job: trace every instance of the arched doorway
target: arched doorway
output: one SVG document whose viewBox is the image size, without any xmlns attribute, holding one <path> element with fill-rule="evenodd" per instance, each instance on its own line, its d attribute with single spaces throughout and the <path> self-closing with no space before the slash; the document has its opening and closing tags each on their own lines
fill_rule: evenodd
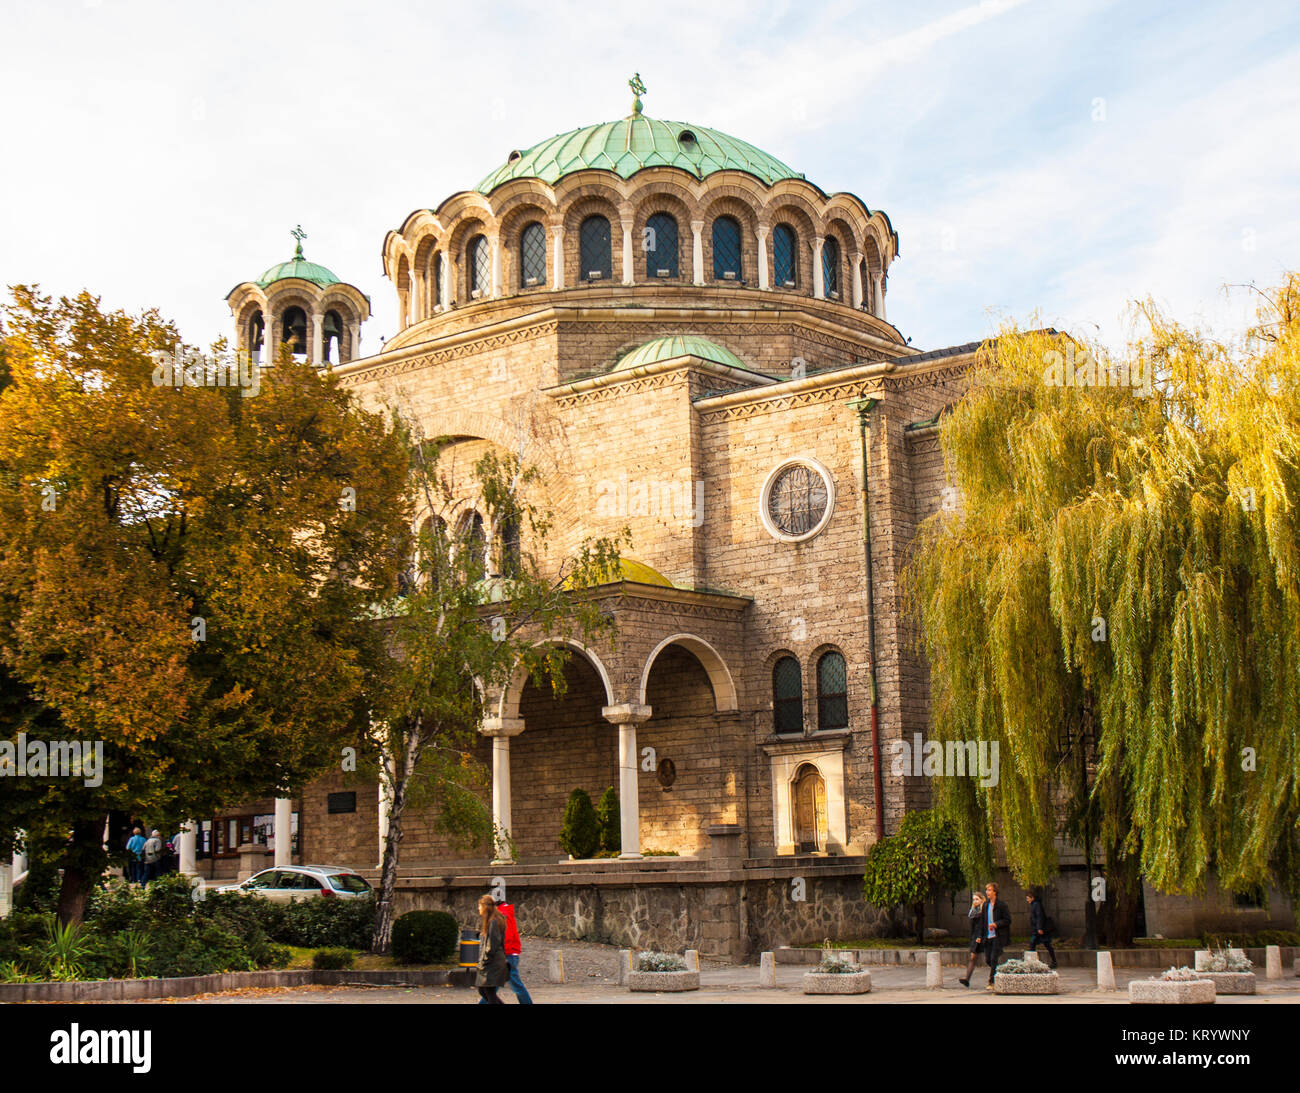
<svg viewBox="0 0 1300 1093">
<path fill-rule="evenodd" d="M 825 782 L 817 768 L 811 764 L 804 764 L 796 772 L 792 788 L 794 830 L 794 839 L 797 852 L 805 853 L 823 852 L 826 847 L 828 826 Z"/>
</svg>

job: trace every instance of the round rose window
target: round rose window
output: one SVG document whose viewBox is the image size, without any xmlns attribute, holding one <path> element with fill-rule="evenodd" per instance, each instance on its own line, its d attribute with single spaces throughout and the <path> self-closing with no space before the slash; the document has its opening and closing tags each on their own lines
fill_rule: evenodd
<svg viewBox="0 0 1300 1093">
<path fill-rule="evenodd" d="M 834 501 L 833 486 L 828 472 L 813 460 L 792 460 L 776 468 L 770 476 L 764 488 L 760 513 L 770 533 L 783 540 L 796 541 L 811 537 L 821 530 L 829 518 Z"/>
</svg>

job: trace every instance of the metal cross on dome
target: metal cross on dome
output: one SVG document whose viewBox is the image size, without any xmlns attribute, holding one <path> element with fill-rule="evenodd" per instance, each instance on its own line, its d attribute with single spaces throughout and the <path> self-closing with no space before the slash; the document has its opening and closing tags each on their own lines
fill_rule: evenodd
<svg viewBox="0 0 1300 1093">
<path fill-rule="evenodd" d="M 297 241 L 296 253 L 296 257 L 302 258 L 302 240 L 307 237 L 307 233 L 302 228 L 299 223 L 290 233 Z"/>
<path fill-rule="evenodd" d="M 637 71 L 632 79 L 628 81 L 628 85 L 634 92 L 633 114 L 637 115 L 641 115 L 643 106 L 640 96 L 646 93 L 646 88 Z"/>
</svg>

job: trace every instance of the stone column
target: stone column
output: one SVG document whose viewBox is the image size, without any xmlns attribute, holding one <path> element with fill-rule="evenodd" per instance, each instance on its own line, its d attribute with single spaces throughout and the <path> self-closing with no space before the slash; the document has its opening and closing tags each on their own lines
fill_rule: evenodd
<svg viewBox="0 0 1300 1093">
<path fill-rule="evenodd" d="M 187 875 L 196 875 L 197 831 L 196 821 L 192 819 L 184 822 L 180 830 L 179 859 L 178 867 L 181 873 Z"/>
<path fill-rule="evenodd" d="M 361 334 L 360 321 L 352 325 L 350 329 L 350 343 L 349 360 L 360 358 L 360 348 Z"/>
<path fill-rule="evenodd" d="M 274 828 L 275 844 L 273 865 L 278 866 L 287 866 L 292 864 L 292 837 L 291 832 L 292 800 L 288 798 L 275 799 Z"/>
<path fill-rule="evenodd" d="M 771 288 L 768 264 L 768 255 L 767 242 L 770 230 L 766 225 L 759 225 L 757 231 L 758 288 L 767 289 Z"/>
<path fill-rule="evenodd" d="M 640 859 L 638 754 L 636 736 L 636 726 L 650 718 L 652 712 L 650 706 L 628 703 L 602 708 L 602 717 L 619 727 L 619 797 L 621 828 L 621 859 Z"/>
<path fill-rule="evenodd" d="M 862 260 L 862 255 L 855 252 L 852 256 L 852 306 L 857 309 L 861 308 L 863 296 L 863 284 L 861 272 Z"/>
<path fill-rule="evenodd" d="M 635 266 L 634 268 L 635 254 L 633 247 L 633 226 L 631 219 L 622 219 L 622 253 L 623 285 L 630 285 L 634 283 Z"/>
<path fill-rule="evenodd" d="M 823 268 L 822 255 L 823 255 L 824 237 L 819 235 L 814 237 L 813 256 L 813 274 L 814 298 L 825 299 Z"/>
<path fill-rule="evenodd" d="M 264 350 L 264 364 L 274 364 L 278 357 L 278 348 L 277 341 L 278 325 L 269 310 L 264 316 L 264 332 L 263 336 Z"/>
<path fill-rule="evenodd" d="M 491 255 L 490 294 L 494 298 L 502 295 L 501 280 L 501 250 L 499 236 L 495 235 L 490 238 Z"/>
<path fill-rule="evenodd" d="M 700 286 L 704 285 L 704 257 L 702 243 L 702 233 L 704 225 L 703 221 L 691 221 L 692 237 L 693 280 L 695 285 Z"/>
<path fill-rule="evenodd" d="M 562 224 L 558 223 L 552 226 L 553 242 L 553 256 L 552 263 L 553 267 L 552 286 L 554 290 L 564 289 L 565 279 L 563 239 L 564 235 L 564 228 Z"/>
<path fill-rule="evenodd" d="M 883 275 L 876 275 L 874 279 L 875 284 L 874 299 L 875 306 L 874 310 L 874 314 L 881 319 L 885 319 L 884 294 L 884 280 Z"/>
<path fill-rule="evenodd" d="M 312 328 L 310 352 L 310 357 L 312 364 L 317 366 L 321 365 L 324 359 L 322 350 L 323 340 L 323 315 L 317 310 L 313 310 L 312 317 Z"/>
<path fill-rule="evenodd" d="M 510 844 L 507 837 L 512 829 L 511 806 L 510 757 L 510 738 L 519 734 L 526 728 L 523 719 L 493 717 L 484 719 L 480 732 L 492 739 L 492 761 L 493 771 L 492 812 L 494 827 L 494 855 L 493 864 L 506 864 L 514 861 Z"/>
<path fill-rule="evenodd" d="M 444 252 L 443 256 L 441 284 L 441 304 L 444 309 L 450 305 L 451 299 L 451 286 L 452 264 L 450 252 Z"/>
</svg>

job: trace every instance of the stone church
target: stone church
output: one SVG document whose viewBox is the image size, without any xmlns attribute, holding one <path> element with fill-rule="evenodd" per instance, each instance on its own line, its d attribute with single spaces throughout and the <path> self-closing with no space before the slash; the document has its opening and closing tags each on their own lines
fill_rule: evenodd
<svg viewBox="0 0 1300 1093">
<path fill-rule="evenodd" d="M 449 455 L 472 495 L 471 467 L 483 450 L 521 451 L 542 470 L 559 554 L 588 537 L 632 530 L 620 580 L 599 590 L 618 626 L 617 648 L 572 648 L 562 700 L 521 680 L 494 701 L 482 726 L 479 756 L 492 770 L 491 808 L 515 849 L 456 850 L 418 813 L 406 817 L 399 907 L 449 907 L 468 921 L 473 900 L 496 878 L 510 889 L 525 932 L 700 951 L 741 960 L 761 948 L 867 933 L 878 919 L 861 901 L 862 854 L 930 796 L 923 777 L 896 772 L 889 743 L 927 731 L 927 675 L 900 609 L 900 575 L 916 528 L 947 501 L 936 418 L 956 397 L 979 343 L 919 353 L 887 319 L 888 282 L 900 240 L 887 215 L 851 192 L 829 192 L 768 152 L 707 126 L 646 116 L 637 80 L 631 113 L 511 151 L 476 185 L 412 213 L 382 241 L 383 267 L 398 296 L 400 329 L 369 357 L 358 347 L 369 298 L 302 253 L 229 293 L 238 347 L 256 354 L 283 343 L 335 373 L 370 408 L 398 406 L 430 436 L 455 438 Z M 219 876 L 288 860 L 375 867 L 386 813 L 378 788 L 340 774 L 306 788 L 299 800 L 253 802 L 199 825 L 200 872 Z M 567 862 L 558 841 L 566 799 L 576 786 L 597 797 L 610 785 L 620 793 L 622 858 Z M 470 508 L 490 555 L 500 531 Z"/>
</svg>

